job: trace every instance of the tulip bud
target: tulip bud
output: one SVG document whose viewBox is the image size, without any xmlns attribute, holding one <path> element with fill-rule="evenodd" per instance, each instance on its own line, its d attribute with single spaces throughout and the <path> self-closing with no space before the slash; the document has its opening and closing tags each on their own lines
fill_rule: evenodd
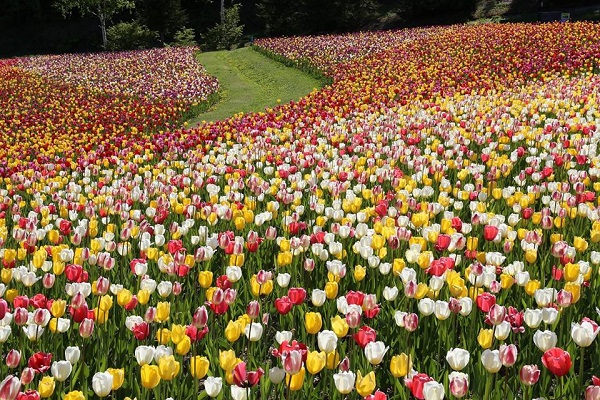
<svg viewBox="0 0 600 400">
<path fill-rule="evenodd" d="M 518 352 L 517 348 L 513 343 L 508 345 L 501 345 L 499 349 L 499 356 L 502 363 L 505 367 L 510 367 L 515 364 L 517 357 Z"/>
<path fill-rule="evenodd" d="M 199 328 L 206 326 L 208 319 L 208 314 L 207 310 L 205 306 L 202 306 L 197 308 L 193 315 L 192 320 L 193 325 Z"/>
<path fill-rule="evenodd" d="M 21 307 L 19 307 L 14 310 L 13 319 L 16 325 L 21 326 L 22 326 L 26 324 L 28 320 L 28 313 L 26 309 Z"/>
<path fill-rule="evenodd" d="M 27 385 L 32 382 L 35 376 L 35 371 L 33 368 L 27 367 L 25 368 L 24 368 L 21 374 L 20 381 L 22 385 Z"/>
<path fill-rule="evenodd" d="M 451 394 L 455 397 L 461 398 L 467 395 L 468 391 L 469 380 L 468 375 L 460 372 L 453 371 L 449 376 L 449 386 Z"/>
<path fill-rule="evenodd" d="M 260 304 L 255 300 L 254 300 L 249 303 L 247 307 L 246 312 L 251 319 L 253 320 L 257 318 L 259 316 L 260 312 Z"/>
<path fill-rule="evenodd" d="M 45 273 L 42 279 L 42 283 L 44 287 L 44 288 L 49 289 L 53 287 L 55 282 L 55 275 L 50 273 Z"/>
<path fill-rule="evenodd" d="M 94 326 L 94 320 L 88 318 L 84 318 L 79 327 L 79 332 L 81 337 L 84 338 L 88 338 L 93 334 Z"/>
<path fill-rule="evenodd" d="M 12 400 L 16 399 L 20 389 L 22 382 L 17 378 L 12 375 L 8 375 L 0 384 L 0 398 L 8 400 Z"/>
<path fill-rule="evenodd" d="M 534 385 L 539 379 L 540 375 L 540 371 L 537 365 L 533 364 L 534 365 L 525 365 L 521 368 L 519 376 L 522 383 L 528 386 Z"/>
<path fill-rule="evenodd" d="M 8 353 L 6 357 L 6 365 L 10 368 L 16 368 L 19 364 L 21 359 L 21 355 L 20 351 L 13 349 L 8 352 Z"/>
</svg>

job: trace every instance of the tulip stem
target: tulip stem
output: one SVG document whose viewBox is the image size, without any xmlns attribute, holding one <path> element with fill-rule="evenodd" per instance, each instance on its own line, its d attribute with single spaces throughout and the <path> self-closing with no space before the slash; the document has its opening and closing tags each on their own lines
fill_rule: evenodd
<svg viewBox="0 0 600 400">
<path fill-rule="evenodd" d="M 483 400 L 490 400 L 490 395 L 492 386 L 495 376 L 495 374 L 491 374 L 493 375 L 488 379 L 487 378 L 485 389 Z"/>
<path fill-rule="evenodd" d="M 584 359 L 585 347 L 580 347 L 580 362 L 579 366 L 578 387 L 578 392 L 576 393 L 581 394 L 583 391 L 583 385 L 584 365 Z"/>
</svg>

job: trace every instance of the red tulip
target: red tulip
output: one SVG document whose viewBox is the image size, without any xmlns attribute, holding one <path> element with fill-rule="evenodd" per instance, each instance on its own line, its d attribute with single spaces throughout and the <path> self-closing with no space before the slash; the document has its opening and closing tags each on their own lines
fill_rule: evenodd
<svg viewBox="0 0 600 400">
<path fill-rule="evenodd" d="M 376 339 L 376 332 L 372 327 L 366 326 L 361 327 L 357 333 L 353 335 L 355 341 L 362 349 L 370 342 L 374 342 Z"/>
<path fill-rule="evenodd" d="M 8 352 L 8 353 L 6 357 L 6 365 L 10 368 L 15 368 L 19 365 L 21 358 L 21 353 L 17 350 L 13 349 Z"/>
<path fill-rule="evenodd" d="M 290 288 L 288 291 L 288 296 L 293 305 L 298 305 L 303 303 L 305 299 L 307 294 L 305 289 L 303 288 Z"/>
<path fill-rule="evenodd" d="M 134 335 L 137 340 L 143 340 L 147 338 L 150 332 L 149 325 L 146 321 L 141 323 L 135 324 L 132 329 L 132 331 Z"/>
<path fill-rule="evenodd" d="M 370 396 L 365 397 L 365 400 L 387 400 L 387 395 L 379 390 L 377 390 L 374 394 L 368 395 Z"/>
<path fill-rule="evenodd" d="M 542 358 L 542 362 L 547 369 L 553 374 L 558 377 L 562 377 L 568 373 L 572 365 L 571 355 L 566 351 L 560 348 L 555 347 L 548 350 L 543 354 Z"/>
<path fill-rule="evenodd" d="M 0 320 L 4 319 L 5 316 L 8 310 L 8 304 L 5 299 L 0 299 Z"/>
<path fill-rule="evenodd" d="M 32 368 L 36 373 L 42 373 L 48 370 L 50 367 L 52 359 L 52 353 L 37 352 L 31 356 L 28 360 L 28 367 Z"/>
<path fill-rule="evenodd" d="M 487 313 L 489 312 L 492 307 L 492 306 L 496 304 L 496 298 L 493 294 L 486 292 L 483 293 L 477 296 L 476 301 L 478 307 L 482 312 Z"/>
<path fill-rule="evenodd" d="M 205 306 L 202 306 L 197 308 L 192 317 L 192 319 L 193 325 L 199 328 L 205 327 L 208 321 L 208 314 L 207 310 Z"/>
<path fill-rule="evenodd" d="M 349 305 L 353 304 L 354 305 L 358 305 L 362 307 L 363 302 L 364 300 L 365 294 L 359 291 L 354 291 L 350 290 L 346 295 L 346 300 Z"/>
<path fill-rule="evenodd" d="M 291 300 L 288 296 L 284 296 L 280 298 L 277 298 L 274 302 L 276 309 L 279 314 L 284 315 L 290 312 L 292 308 L 293 304 Z"/>
<path fill-rule="evenodd" d="M 443 234 L 439 234 L 437 238 L 437 239 L 435 247 L 437 251 L 443 251 L 447 250 L 450 245 L 451 241 L 451 237 L 449 235 Z"/>
<path fill-rule="evenodd" d="M 29 389 L 24 392 L 20 392 L 16 398 L 16 400 L 40 400 L 40 395 L 37 391 L 32 389 Z"/>
<path fill-rule="evenodd" d="M 423 390 L 424 384 L 428 382 L 433 381 L 433 378 L 429 377 L 426 373 L 418 373 L 410 379 L 405 379 L 405 384 L 409 389 L 414 397 L 420 400 L 424 400 Z"/>
<path fill-rule="evenodd" d="M 498 227 L 491 225 L 486 225 L 484 228 L 484 236 L 485 240 L 490 241 L 494 240 L 496 237 L 499 231 Z"/>
<path fill-rule="evenodd" d="M 244 388 L 248 388 L 253 386 L 257 384 L 264 373 L 264 369 L 259 368 L 255 371 L 247 371 L 245 362 L 239 362 L 235 367 L 232 372 L 234 384 L 237 386 Z"/>
</svg>

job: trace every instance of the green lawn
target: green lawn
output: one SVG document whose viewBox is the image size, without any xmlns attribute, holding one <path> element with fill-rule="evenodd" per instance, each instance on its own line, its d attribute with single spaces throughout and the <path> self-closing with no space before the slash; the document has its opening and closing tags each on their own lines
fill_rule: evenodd
<svg viewBox="0 0 600 400">
<path fill-rule="evenodd" d="M 263 111 L 268 107 L 276 106 L 278 102 L 285 103 L 291 100 L 297 100 L 309 93 L 314 89 L 321 87 L 321 81 L 295 68 L 286 66 L 259 53 L 251 48 L 247 47 L 231 51 L 223 51 L 200 53 L 197 57 L 199 62 L 206 67 L 208 73 L 218 78 L 220 86 L 219 94 L 221 99 L 208 111 L 189 121 L 189 125 L 195 125 L 204 121 L 209 122 L 227 118 L 241 112 L 246 113 Z"/>
</svg>

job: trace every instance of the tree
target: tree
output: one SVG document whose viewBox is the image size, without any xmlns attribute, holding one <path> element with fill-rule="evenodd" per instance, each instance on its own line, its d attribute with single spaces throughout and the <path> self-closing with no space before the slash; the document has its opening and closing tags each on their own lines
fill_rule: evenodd
<svg viewBox="0 0 600 400">
<path fill-rule="evenodd" d="M 206 48 L 211 49 L 220 50 L 231 49 L 232 46 L 239 44 L 243 34 L 244 25 L 240 25 L 240 16 L 239 11 L 241 6 L 236 4 L 231 7 L 225 9 L 224 16 L 224 21 L 215 25 L 213 28 L 209 29 L 204 37 Z"/>
<path fill-rule="evenodd" d="M 99 19 L 99 26 L 101 30 L 103 47 L 106 49 L 108 44 L 106 26 L 107 22 L 116 14 L 126 9 L 132 9 L 136 6 L 133 0 L 57 0 L 55 6 L 62 12 L 63 17 L 67 17 L 75 9 L 79 11 L 82 16 L 89 14 L 93 15 Z"/>
<path fill-rule="evenodd" d="M 174 37 L 175 33 L 182 29 L 188 22 L 186 10 L 182 7 L 181 0 L 143 0 L 138 2 L 136 9 L 140 22 L 145 25 L 151 30 L 158 32 L 162 43 L 170 42 Z"/>
</svg>

